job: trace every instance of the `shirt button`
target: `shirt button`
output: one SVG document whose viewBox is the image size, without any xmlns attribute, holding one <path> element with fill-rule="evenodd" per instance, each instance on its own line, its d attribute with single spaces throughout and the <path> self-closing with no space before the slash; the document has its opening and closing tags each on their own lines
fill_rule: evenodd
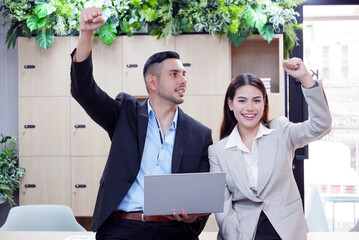
<svg viewBox="0 0 359 240">
<path fill-rule="evenodd" d="M 261 201 L 256 203 L 259 205 L 262 205 L 263 202 Z"/>
</svg>

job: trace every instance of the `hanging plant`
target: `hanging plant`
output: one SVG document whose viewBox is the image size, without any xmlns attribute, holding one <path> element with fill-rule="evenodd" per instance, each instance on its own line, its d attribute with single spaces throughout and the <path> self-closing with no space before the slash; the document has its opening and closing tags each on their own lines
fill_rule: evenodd
<svg viewBox="0 0 359 240">
<path fill-rule="evenodd" d="M 124 34 L 131 36 L 138 31 L 144 31 L 159 38 L 168 38 L 173 35 L 178 35 L 188 32 L 206 32 L 211 35 L 225 34 L 233 44 L 237 46 L 254 33 L 259 33 L 269 44 L 272 40 L 275 33 L 284 32 L 285 46 L 284 50 L 286 57 L 298 42 L 295 30 L 300 28 L 295 18 L 300 15 L 293 9 L 306 0 L 303 0 L 200 0 L 195 1 L 187 0 L 19 0 L 15 1 L 9 0 L 1 0 L 2 5 L 0 10 L 5 18 L 9 18 L 9 22 L 11 26 L 7 33 L 6 43 L 8 47 L 15 46 L 16 40 L 19 35 L 30 37 L 36 36 L 36 41 L 40 47 L 47 49 L 52 45 L 56 36 L 66 36 L 79 34 L 79 16 L 82 9 L 92 6 L 101 7 L 107 23 L 94 33 L 107 45 L 111 45 L 117 36 Z"/>
</svg>

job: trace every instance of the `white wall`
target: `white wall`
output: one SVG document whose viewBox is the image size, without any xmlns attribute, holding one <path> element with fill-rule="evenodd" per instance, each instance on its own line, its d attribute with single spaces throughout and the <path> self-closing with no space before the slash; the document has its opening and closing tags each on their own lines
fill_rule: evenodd
<svg viewBox="0 0 359 240">
<path fill-rule="evenodd" d="M 9 29 L 10 25 L 6 25 L 6 27 L 1 27 L 4 20 L 2 16 L 0 16 L 0 79 L 0 134 L 7 135 L 18 135 L 18 94 L 17 71 L 18 66 L 17 63 L 17 44 L 14 49 L 12 47 L 8 50 L 5 42 L 7 30 Z"/>
<path fill-rule="evenodd" d="M 7 135 L 18 135 L 18 95 L 17 72 L 17 47 L 7 50 L 7 46 L 5 42 L 6 37 L 6 33 L 9 28 L 9 24 L 4 28 L 2 24 L 4 20 L 1 14 L 0 16 L 0 134 Z M 0 204 L 0 226 L 2 226 L 6 219 L 10 208 L 8 204 Z M 18 203 L 18 192 L 15 195 L 15 202 Z"/>
</svg>

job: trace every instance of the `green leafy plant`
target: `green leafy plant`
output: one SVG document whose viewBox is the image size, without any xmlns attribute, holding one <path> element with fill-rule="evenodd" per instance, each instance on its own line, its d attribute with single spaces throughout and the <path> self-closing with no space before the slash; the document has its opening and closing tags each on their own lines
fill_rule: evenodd
<svg viewBox="0 0 359 240">
<path fill-rule="evenodd" d="M 17 137 L 13 136 L 5 136 L 1 135 L 0 147 L 0 199 L 3 199 L 12 206 L 15 205 L 13 193 L 19 188 L 20 180 L 26 170 L 20 167 L 19 166 L 17 151 Z"/>
<path fill-rule="evenodd" d="M 243 42 L 248 36 L 258 33 L 270 44 L 276 33 L 283 32 L 285 40 L 284 52 L 287 57 L 293 48 L 299 42 L 295 31 L 298 27 L 296 18 L 299 14 L 293 9 L 306 0 L 194 0 L 89 0 L 0 0 L 3 4 L 0 9 L 4 17 L 8 17 L 9 21 L 4 23 L 11 23 L 6 39 L 8 47 L 15 46 L 16 39 L 20 34 L 29 37 L 36 36 L 36 41 L 40 47 L 47 49 L 52 45 L 56 36 L 66 36 L 79 34 L 79 16 L 82 9 L 92 6 L 101 7 L 107 23 L 94 33 L 107 45 L 111 45 L 117 36 L 123 34 L 131 36 L 138 31 L 144 31 L 159 38 L 168 38 L 173 35 L 177 35 L 189 32 L 206 32 L 212 35 L 226 35 L 233 44 L 237 46 Z"/>
</svg>

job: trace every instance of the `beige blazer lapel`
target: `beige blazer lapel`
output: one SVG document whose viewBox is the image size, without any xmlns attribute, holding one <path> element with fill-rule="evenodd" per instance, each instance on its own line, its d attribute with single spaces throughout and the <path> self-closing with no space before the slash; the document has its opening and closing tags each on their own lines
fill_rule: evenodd
<svg viewBox="0 0 359 240">
<path fill-rule="evenodd" d="M 236 147 L 231 147 L 233 148 L 226 149 L 225 153 L 226 155 L 224 158 L 226 162 L 229 172 L 230 173 L 232 177 L 234 182 L 241 192 L 248 198 L 254 201 L 257 201 L 256 197 L 254 196 L 252 191 L 250 189 L 248 181 L 246 172 L 246 168 L 243 156 L 241 151 Z"/>
<path fill-rule="evenodd" d="M 260 194 L 266 186 L 272 174 L 275 164 L 277 160 L 278 142 L 278 137 L 276 133 L 276 131 L 274 131 L 268 135 L 263 136 L 262 138 L 258 139 L 258 158 L 259 156 L 258 163 L 258 180 L 257 195 L 259 196 Z"/>
</svg>

